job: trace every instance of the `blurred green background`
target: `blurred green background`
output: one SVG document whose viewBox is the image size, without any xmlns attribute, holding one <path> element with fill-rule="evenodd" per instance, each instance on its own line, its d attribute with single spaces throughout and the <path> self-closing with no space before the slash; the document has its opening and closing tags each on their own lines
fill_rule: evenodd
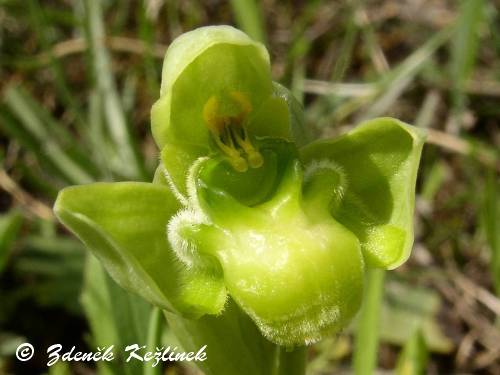
<svg viewBox="0 0 500 375">
<path fill-rule="evenodd" d="M 318 138 L 344 133 L 361 120 L 384 115 L 397 117 L 428 131 L 417 187 L 416 240 L 412 256 L 404 266 L 386 275 L 379 318 L 373 326 L 373 337 L 379 337 L 377 372 L 407 374 L 500 373 L 500 150 L 500 1 L 393 0 L 293 1 L 100 0 L 0 0 L 0 374 L 93 374 L 144 374 L 141 364 L 124 365 L 120 358 L 107 365 L 79 363 L 46 368 L 46 347 L 56 343 L 86 351 L 114 343 L 117 347 L 131 343 L 176 344 L 165 326 L 161 338 L 147 333 L 159 322 L 149 305 L 119 289 L 84 248 L 57 223 L 50 208 L 58 190 L 67 185 L 109 180 L 150 180 L 159 154 L 149 130 L 149 109 L 158 96 L 162 58 L 168 45 L 177 35 L 203 25 L 233 24 L 267 45 L 272 57 L 273 78 L 287 86 L 305 106 L 306 122 Z M 353 327 L 310 348 L 308 375 L 352 373 Z M 32 342 L 37 352 L 31 361 L 22 363 L 15 359 L 15 349 L 21 342 Z M 195 374 L 196 370 L 177 364 L 148 373 Z"/>
</svg>

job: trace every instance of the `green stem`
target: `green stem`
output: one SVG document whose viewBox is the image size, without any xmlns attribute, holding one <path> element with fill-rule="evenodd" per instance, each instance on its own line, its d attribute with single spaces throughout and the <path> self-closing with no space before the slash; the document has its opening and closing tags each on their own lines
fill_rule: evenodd
<svg viewBox="0 0 500 375">
<path fill-rule="evenodd" d="M 278 347 L 276 372 L 275 370 L 274 375 L 304 375 L 306 368 L 306 362 L 307 346 L 301 346 L 292 349 L 288 349 L 283 347 Z"/>
<path fill-rule="evenodd" d="M 363 305 L 358 322 L 356 333 L 353 360 L 354 373 L 358 375 L 373 374 L 377 363 L 377 359 L 379 332 L 379 319 L 383 290 L 385 271 L 380 269 L 369 269 L 367 272 L 367 278 L 366 283 L 367 287 Z"/>
<path fill-rule="evenodd" d="M 155 348 L 161 345 L 161 341 L 162 331 L 164 328 L 164 320 L 162 311 L 159 307 L 154 307 L 151 312 L 150 317 L 148 330 L 147 343 L 147 349 L 151 351 L 155 351 Z M 153 367 L 152 368 L 151 363 L 144 362 L 143 375 L 159 375 L 161 372 L 161 366 Z"/>
</svg>

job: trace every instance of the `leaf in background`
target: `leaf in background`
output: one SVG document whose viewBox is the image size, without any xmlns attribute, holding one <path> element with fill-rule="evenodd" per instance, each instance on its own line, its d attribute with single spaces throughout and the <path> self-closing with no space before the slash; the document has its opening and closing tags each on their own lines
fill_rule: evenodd
<svg viewBox="0 0 500 375">
<path fill-rule="evenodd" d="M 345 194 L 340 205 L 332 210 L 332 214 L 335 219 L 356 234 L 361 243 L 363 253 L 366 261 L 370 266 L 392 269 L 397 267 L 408 259 L 413 242 L 413 217 L 416 177 L 424 139 L 418 129 L 391 118 L 379 118 L 363 123 L 347 134 L 335 139 L 319 140 L 304 147 L 301 151 L 304 162 L 309 163 L 326 159 L 336 164 L 345 176 L 346 183 Z"/>
<path fill-rule="evenodd" d="M 126 119 L 115 84 L 109 56 L 105 44 L 105 30 L 102 12 L 102 1 L 98 0 L 88 0 L 84 2 L 85 6 L 85 21 L 88 28 L 87 38 L 93 58 L 92 58 L 94 77 L 102 103 L 108 131 L 115 151 L 121 160 L 121 175 L 134 179 L 142 180 L 147 178 L 144 165 L 137 151 L 135 141 Z"/>
<path fill-rule="evenodd" d="M 155 16 L 150 15 L 148 11 L 148 6 L 149 2 L 145 0 L 141 0 L 138 5 L 138 10 L 137 10 L 139 21 L 139 36 L 145 42 L 146 50 L 143 59 L 143 65 L 144 73 L 149 90 L 149 94 L 152 98 L 156 98 L 160 88 L 158 83 L 159 77 L 159 67 L 154 58 L 153 50 L 155 39 L 155 24 L 157 20 L 152 18 Z M 174 16 L 168 12 L 170 17 Z"/>
<path fill-rule="evenodd" d="M 449 168 L 447 164 L 440 160 L 434 163 L 430 168 L 424 179 L 423 184 L 420 195 L 424 199 L 428 202 L 432 202 L 436 195 L 440 190 L 445 181 L 449 178 L 450 174 Z"/>
<path fill-rule="evenodd" d="M 22 250 L 13 266 L 15 272 L 21 276 L 30 275 L 36 281 L 19 288 L 43 306 L 61 306 L 75 314 L 80 314 L 80 308 L 77 298 L 81 288 L 84 250 L 82 245 L 75 239 L 52 236 L 36 236 L 32 235 L 24 239 Z"/>
<path fill-rule="evenodd" d="M 54 34 L 51 26 L 53 26 L 47 18 L 46 11 L 47 7 L 42 8 L 39 0 L 27 0 L 32 26 L 34 30 L 42 51 L 46 52 L 49 58 L 49 66 L 53 79 L 54 87 L 61 100 L 71 113 L 79 129 L 84 131 L 86 126 L 77 97 L 71 90 L 66 80 L 63 68 L 61 61 L 54 56 L 52 52 L 52 42 L 50 36 Z"/>
<path fill-rule="evenodd" d="M 66 183 L 91 183 L 97 175 L 95 167 L 87 157 L 86 152 L 73 141 L 71 136 L 63 126 L 51 118 L 44 108 L 21 87 L 10 86 L 4 92 L 2 100 L 20 123 L 14 123 L 13 119 L 4 114 L 0 113 L 2 119 L 1 124 L 5 131 L 25 147 L 31 151 L 41 160 L 47 160 Z"/>
<path fill-rule="evenodd" d="M 266 33 L 262 13 L 260 8 L 261 4 L 260 2 L 253 0 L 231 0 L 230 2 L 239 28 L 249 35 L 253 39 L 266 44 Z"/>
<path fill-rule="evenodd" d="M 313 345 L 312 350 L 316 355 L 311 359 L 307 366 L 307 375 L 324 375 L 325 372 L 334 374 L 340 364 L 339 363 L 342 359 L 350 355 L 352 348 L 350 337 L 346 333 L 340 334 L 333 337 L 328 337 L 321 341 Z"/>
<path fill-rule="evenodd" d="M 71 368 L 68 362 L 58 362 L 54 365 L 53 365 L 49 368 L 49 372 L 46 373 L 46 375 L 72 375 Z"/>
<path fill-rule="evenodd" d="M 125 364 L 120 356 L 123 352 L 123 346 L 132 343 L 139 343 L 142 337 L 138 337 L 136 319 L 147 320 L 147 313 L 130 320 L 130 314 L 123 314 L 121 323 L 116 320 L 117 310 L 130 310 L 131 304 L 142 305 L 141 310 L 145 310 L 143 300 L 128 294 L 111 280 L 97 259 L 92 254 L 87 254 L 87 259 L 85 267 L 85 278 L 81 301 L 92 332 L 92 342 L 89 343 L 91 347 L 107 347 L 115 344 L 115 353 L 119 355 L 116 360 L 109 362 L 102 361 L 98 362 L 99 374 L 110 375 L 121 373 L 133 375 L 129 372 L 133 369 L 140 374 L 140 367 L 133 363 Z M 124 342 L 121 329 L 125 329 L 128 339 L 132 338 L 132 342 Z M 123 298 L 112 299 L 121 294 Z"/>
<path fill-rule="evenodd" d="M 26 338 L 13 334 L 8 333 L 0 332 L 0 358 L 14 355 L 18 346 L 23 343 L 26 342 Z M 0 368 L 1 371 L 1 365 Z"/>
<path fill-rule="evenodd" d="M 6 265 L 12 249 L 14 243 L 20 230 L 23 219 L 20 213 L 14 210 L 12 210 L 5 214 L 0 215 L 0 275 Z"/>
<path fill-rule="evenodd" d="M 9 363 L 9 359 L 15 356 L 17 347 L 27 341 L 26 337 L 22 337 L 15 334 L 7 333 L 0 331 L 0 374 L 8 374 Z"/>
<path fill-rule="evenodd" d="M 125 363 L 126 358 L 128 355 L 125 351 L 126 346 L 137 343 L 141 346 L 147 343 L 148 324 L 151 314 L 152 307 L 142 298 L 136 295 L 131 294 L 122 288 L 106 274 L 106 286 L 108 290 L 111 306 L 111 316 L 116 334 L 117 340 L 115 344 L 120 347 L 117 356 L 123 368 L 123 372 L 127 374 L 142 374 L 143 366 L 141 362 L 136 361 Z"/>
<path fill-rule="evenodd" d="M 405 345 L 403 350 L 399 356 L 395 372 L 398 375 L 422 375 L 426 373 L 426 369 L 428 358 L 428 353 L 426 344 L 423 336 L 421 330 L 417 328 Z"/>
<path fill-rule="evenodd" d="M 450 63 L 450 80 L 452 87 L 452 97 L 455 110 L 462 111 L 464 104 L 464 92 L 466 83 L 473 71 L 476 60 L 477 52 L 479 45 L 479 30 L 486 14 L 483 0 L 460 0 L 460 13 L 457 21 L 453 38 Z"/>
<path fill-rule="evenodd" d="M 68 362 L 57 362 L 56 364 L 50 367 L 48 372 L 47 375 L 70 375 L 72 374 L 70 366 Z"/>
<path fill-rule="evenodd" d="M 419 287 L 415 287 L 405 283 L 393 280 L 389 280 L 386 284 L 384 298 L 381 313 L 380 326 L 380 340 L 401 346 L 408 342 L 416 330 L 420 329 L 423 337 L 430 351 L 441 353 L 448 353 L 453 349 L 454 345 L 452 341 L 445 336 L 437 320 L 437 315 L 441 308 L 441 301 L 439 295 L 435 291 L 428 289 Z"/>
<path fill-rule="evenodd" d="M 430 38 L 420 47 L 413 52 L 403 61 L 393 69 L 384 74 L 376 84 L 376 91 L 363 98 L 355 98 L 345 104 L 348 113 L 353 112 L 347 107 L 351 106 L 355 109 L 368 102 L 368 107 L 359 114 L 355 120 L 362 121 L 376 117 L 387 113 L 390 109 L 401 96 L 401 95 L 410 85 L 414 81 L 416 77 L 428 63 L 430 59 L 441 46 L 447 42 L 450 37 L 452 31 L 451 27 L 445 27 Z M 344 109 L 339 107 L 338 112 L 345 113 Z M 359 104 L 355 103 L 359 100 Z"/>
</svg>

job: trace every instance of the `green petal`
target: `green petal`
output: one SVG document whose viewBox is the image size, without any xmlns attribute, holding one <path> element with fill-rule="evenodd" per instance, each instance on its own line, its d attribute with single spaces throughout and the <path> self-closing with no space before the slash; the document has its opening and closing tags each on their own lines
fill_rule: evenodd
<svg viewBox="0 0 500 375">
<path fill-rule="evenodd" d="M 161 152 L 161 162 L 160 167 L 163 171 L 163 175 L 166 179 L 166 181 L 173 191 L 177 193 L 179 199 L 183 202 L 185 202 L 187 196 L 186 181 L 187 174 L 190 167 L 196 159 L 207 154 L 208 152 L 208 147 L 202 147 L 194 145 L 166 143 Z"/>
<path fill-rule="evenodd" d="M 160 99 L 153 106 L 151 115 L 153 135 L 159 147 L 163 148 L 167 142 L 174 143 L 179 142 L 197 145 L 204 147 L 208 145 L 209 133 L 202 116 L 203 107 L 210 97 L 217 96 L 223 101 L 233 91 L 239 91 L 246 95 L 255 109 L 272 94 L 272 88 L 268 53 L 263 45 L 252 40 L 244 33 L 229 26 L 211 26 L 197 29 L 182 35 L 174 41 L 167 51 L 163 66 L 161 93 Z"/>
<path fill-rule="evenodd" d="M 79 237 L 101 262 L 116 282 L 124 288 L 141 296 L 161 308 L 193 315 L 200 315 L 204 313 L 217 313 L 222 309 L 225 301 L 225 291 L 221 280 L 215 272 L 199 272 L 195 270 L 186 270 L 176 257 L 167 241 L 166 231 L 168 220 L 179 209 L 179 204 L 167 187 L 147 183 L 131 182 L 122 183 L 100 183 L 66 188 L 59 193 L 54 210 L 60 221 Z"/>
<path fill-rule="evenodd" d="M 299 147 L 304 146 L 312 140 L 312 135 L 309 128 L 305 125 L 303 109 L 302 106 L 288 89 L 277 82 L 273 82 L 273 97 L 282 99 L 286 104 L 288 108 L 289 124 L 290 127 L 289 132 L 292 141 Z"/>
<path fill-rule="evenodd" d="M 253 117 L 249 120 L 248 129 L 249 133 L 255 136 L 266 136 L 285 139 L 290 139 L 290 125 L 289 108 L 284 98 L 271 96 L 260 106 Z"/>
<path fill-rule="evenodd" d="M 334 163 L 345 176 L 346 184 L 345 195 L 340 205 L 332 211 L 333 217 L 357 235 L 361 243 L 364 256 L 369 265 L 382 268 L 393 269 L 405 262 L 409 256 L 413 242 L 413 217 L 416 177 L 424 138 L 417 129 L 392 118 L 380 118 L 365 122 L 349 133 L 337 139 L 317 141 L 301 149 L 303 161 L 308 164 L 314 161 L 327 160 Z"/>
</svg>

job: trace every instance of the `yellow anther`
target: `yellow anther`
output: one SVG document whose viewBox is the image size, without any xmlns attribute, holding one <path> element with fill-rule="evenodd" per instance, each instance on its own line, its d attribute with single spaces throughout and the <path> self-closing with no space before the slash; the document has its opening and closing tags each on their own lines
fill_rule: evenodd
<svg viewBox="0 0 500 375">
<path fill-rule="evenodd" d="M 252 105 L 248 98 L 244 93 L 237 91 L 233 91 L 229 93 L 233 100 L 238 106 L 240 110 L 236 115 L 220 115 L 220 100 L 215 96 L 210 97 L 205 104 L 203 110 L 203 118 L 206 124 L 213 136 L 214 141 L 222 152 L 227 155 L 230 163 L 237 172 L 244 172 L 248 169 L 248 165 L 253 168 L 259 168 L 263 163 L 262 155 L 254 148 L 244 126 L 246 118 L 252 110 Z M 242 150 L 247 156 L 247 161 L 240 155 Z M 238 145 L 241 149 L 237 149 Z"/>
<path fill-rule="evenodd" d="M 226 139 L 227 144 L 223 142 L 222 137 L 220 136 L 214 135 L 214 139 L 217 145 L 228 157 L 230 163 L 236 171 L 241 172 L 245 172 L 248 168 L 248 164 L 245 159 L 241 156 L 240 152 L 236 149 L 231 138 L 229 131 L 225 130 L 224 134 Z"/>
<path fill-rule="evenodd" d="M 244 150 L 248 157 L 248 162 L 252 168 L 260 168 L 263 164 L 263 160 L 262 156 L 253 146 L 249 139 L 246 129 L 243 128 L 243 138 L 236 132 L 234 133 L 236 141 L 240 147 Z"/>
<path fill-rule="evenodd" d="M 248 169 L 248 164 L 245 159 L 244 159 L 240 156 L 239 158 L 233 159 L 229 159 L 229 161 L 233 168 L 238 172 L 242 173 L 247 171 Z"/>
<path fill-rule="evenodd" d="M 264 161 L 262 156 L 259 151 L 254 150 L 254 152 L 247 153 L 248 157 L 248 162 L 251 168 L 259 168 L 263 165 Z"/>
<path fill-rule="evenodd" d="M 245 119 L 252 110 L 253 108 L 251 103 L 247 96 L 243 93 L 239 91 L 232 91 L 230 94 L 231 98 L 238 104 L 240 108 L 240 112 L 237 117 L 240 121 L 241 120 Z"/>
<path fill-rule="evenodd" d="M 205 104 L 203 110 L 203 117 L 206 124 L 209 129 L 214 133 L 219 134 L 223 131 L 225 124 L 224 118 L 219 115 L 219 110 L 220 104 L 218 98 L 215 96 L 211 96 Z"/>
</svg>

